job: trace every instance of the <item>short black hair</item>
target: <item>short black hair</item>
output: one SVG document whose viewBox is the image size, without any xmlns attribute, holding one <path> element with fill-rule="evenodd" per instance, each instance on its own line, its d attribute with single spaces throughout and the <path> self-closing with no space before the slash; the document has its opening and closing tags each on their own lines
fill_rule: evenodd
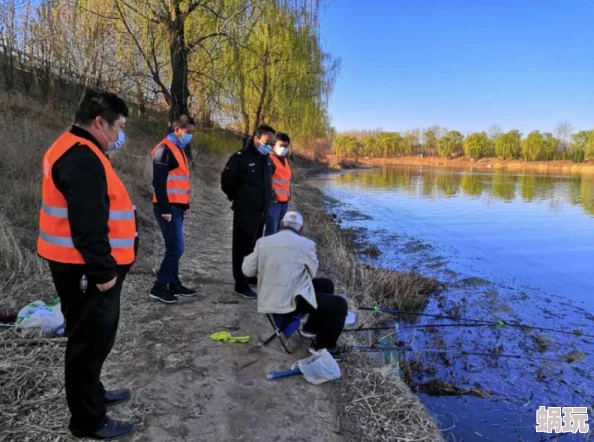
<svg viewBox="0 0 594 442">
<path fill-rule="evenodd" d="M 191 125 L 192 126 L 196 126 L 195 120 L 191 117 L 185 114 L 181 114 L 176 118 L 173 121 L 171 128 L 175 128 L 175 126 L 179 126 L 180 128 L 184 129 Z"/>
<path fill-rule="evenodd" d="M 114 93 L 97 89 L 87 88 L 75 114 L 75 123 L 85 125 L 90 124 L 97 116 L 101 116 L 106 119 L 109 124 L 113 125 L 115 121 L 121 117 L 128 117 L 129 111 L 125 101 L 120 97 Z"/>
<path fill-rule="evenodd" d="M 258 137 L 259 138 L 265 133 L 269 133 L 276 134 L 276 132 L 271 126 L 265 125 L 261 125 L 256 128 L 256 129 L 254 133 L 254 137 Z"/>
<path fill-rule="evenodd" d="M 280 141 L 285 142 L 289 144 L 291 143 L 290 136 L 289 138 L 288 134 L 282 132 L 278 132 L 277 134 L 276 132 L 276 141 Z"/>
</svg>

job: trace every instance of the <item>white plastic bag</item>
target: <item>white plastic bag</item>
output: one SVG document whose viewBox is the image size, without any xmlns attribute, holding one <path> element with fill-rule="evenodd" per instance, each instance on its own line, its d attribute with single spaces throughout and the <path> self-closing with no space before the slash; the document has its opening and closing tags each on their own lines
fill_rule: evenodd
<svg viewBox="0 0 594 442">
<path fill-rule="evenodd" d="M 49 305 L 42 301 L 36 301 L 27 305 L 19 311 L 16 322 L 17 328 L 40 328 L 44 334 L 54 333 L 58 334 L 63 333 L 64 318 L 61 309 L 60 303 Z"/>
<path fill-rule="evenodd" d="M 338 364 L 326 349 L 322 349 L 311 357 L 297 361 L 292 367 L 293 369 L 298 366 L 307 381 L 315 385 L 318 385 L 341 377 L 341 372 Z"/>
</svg>

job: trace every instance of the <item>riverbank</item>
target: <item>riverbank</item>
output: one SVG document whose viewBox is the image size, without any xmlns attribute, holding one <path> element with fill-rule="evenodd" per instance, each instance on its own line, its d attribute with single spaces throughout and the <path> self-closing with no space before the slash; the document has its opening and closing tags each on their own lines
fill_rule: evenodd
<svg viewBox="0 0 594 442">
<path fill-rule="evenodd" d="M 140 244 L 138 260 L 124 284 L 120 325 L 115 347 L 104 367 L 104 381 L 108 388 L 130 388 L 133 399 L 109 410 L 112 417 L 135 421 L 138 432 L 128 440 L 249 441 L 286 440 L 362 441 L 415 439 L 421 441 L 440 440 L 440 432 L 428 418 L 417 397 L 382 365 L 353 352 L 342 365 L 343 379 L 318 387 L 306 383 L 300 376 L 273 382 L 265 380 L 265 373 L 286 369 L 296 360 L 308 356 L 306 340 L 293 355 L 284 354 L 277 342 L 262 348 L 258 342 L 272 331 L 264 316 L 257 314 L 255 302 L 234 296 L 231 272 L 231 210 L 219 187 L 219 174 L 227 158 L 201 154 L 195 161 L 193 214 L 186 222 L 186 250 L 180 270 L 185 284 L 198 288 L 198 296 L 170 306 L 150 301 L 147 295 L 162 254 L 162 238 L 151 211 L 150 166 L 146 153 L 159 140 L 155 122 L 130 121 L 128 125 L 128 146 L 114 157 L 114 163 L 138 208 Z M 0 134 L 6 143 L 5 161 L 0 169 L 0 180 L 7 188 L 7 197 L 0 202 L 0 315 L 14 314 L 30 301 L 51 301 L 56 295 L 45 264 L 34 254 L 40 172 L 36 166 L 50 141 L 68 126 L 69 116 L 28 102 L 4 99 L 1 113 L 6 124 L 0 126 Z M 63 380 L 64 341 L 16 334 L 13 328 L 0 329 L 0 441 L 74 441 L 67 431 L 68 417 Z M 357 287 L 329 257 L 350 256 L 329 233 L 338 234 L 331 217 L 325 212 L 320 194 L 310 190 L 299 190 L 300 209 L 304 210 L 312 231 L 328 239 L 318 244 L 325 273 L 335 275 L 343 288 Z M 351 267 L 353 281 L 373 288 L 384 287 L 388 296 L 395 283 L 392 277 L 378 278 L 376 273 L 364 267 Z M 218 330 L 252 337 L 248 344 L 225 344 L 209 340 L 209 335 Z M 11 129 L 38 119 L 45 124 L 22 134 Z M 426 300 L 425 294 L 410 299 L 421 306 Z M 301 165 L 309 171 L 318 166 L 309 163 Z M 358 324 L 367 323 L 362 313 Z M 402 275 L 400 286 L 409 280 Z M 306 176 L 306 171 L 297 171 L 297 175 Z"/>
<path fill-rule="evenodd" d="M 378 305 L 412 311 L 422 310 L 427 304 L 430 295 L 440 290 L 440 284 L 434 279 L 425 277 L 413 272 L 399 272 L 367 265 L 359 260 L 359 253 L 367 247 L 357 243 L 355 232 L 341 229 L 335 217 L 327 211 L 327 204 L 337 203 L 325 198 L 320 191 L 303 183 L 296 185 L 294 204 L 303 213 L 306 223 L 306 236 L 316 241 L 318 253 L 322 265 L 320 270 L 338 282 L 338 292 L 347 294 L 349 309 L 357 314 L 356 327 L 368 327 L 378 324 L 383 318 L 372 312 L 357 309 L 358 306 Z M 371 442 L 379 440 L 392 441 L 404 440 L 433 441 L 443 441 L 441 432 L 418 398 L 401 379 L 401 367 L 399 359 L 390 357 L 390 361 L 352 350 L 343 363 L 343 384 L 336 387 L 340 393 L 342 424 L 354 436 L 352 440 Z M 363 333 L 345 333 L 341 339 L 342 343 L 367 346 L 378 342 L 370 335 Z"/>
<path fill-rule="evenodd" d="M 542 161 L 502 160 L 495 158 L 484 158 L 475 161 L 464 157 L 449 159 L 437 157 L 424 157 L 416 156 L 385 158 L 338 159 L 335 155 L 328 155 L 327 160 L 330 167 L 345 168 L 367 167 L 389 165 L 406 165 L 475 170 L 487 170 L 502 169 L 514 172 L 558 173 L 569 174 L 581 173 L 586 174 L 594 174 L 594 162 L 576 163 L 569 161 Z"/>
</svg>

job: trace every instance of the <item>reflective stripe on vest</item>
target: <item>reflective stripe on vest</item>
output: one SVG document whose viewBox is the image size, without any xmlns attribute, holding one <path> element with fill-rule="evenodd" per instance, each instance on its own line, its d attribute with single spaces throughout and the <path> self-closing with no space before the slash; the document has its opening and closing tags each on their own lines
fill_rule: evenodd
<svg viewBox="0 0 594 442">
<path fill-rule="evenodd" d="M 58 218 L 68 218 L 68 208 L 61 208 L 47 205 L 45 202 L 42 202 L 42 206 L 41 210 L 50 216 Z M 109 210 L 109 220 L 131 220 L 135 218 L 135 211 L 133 210 L 128 211 L 116 210 Z"/>
<path fill-rule="evenodd" d="M 269 155 L 276 167 L 272 181 L 272 188 L 276 196 L 277 201 L 282 202 L 286 202 L 290 200 L 291 191 L 290 193 L 292 172 L 288 161 L 285 157 L 285 165 L 276 155 L 273 154 Z"/>
<path fill-rule="evenodd" d="M 66 247 L 71 248 L 75 246 L 71 237 L 51 235 L 47 233 L 40 229 L 39 234 L 40 238 L 49 243 L 59 247 Z M 119 248 L 133 248 L 134 246 L 135 239 L 121 239 L 115 238 L 113 239 L 109 239 L 109 242 L 112 249 Z"/>
<path fill-rule="evenodd" d="M 52 171 L 54 164 L 67 152 L 73 148 L 89 148 L 99 159 L 104 168 L 107 187 L 107 195 L 109 203 L 109 217 L 107 225 L 108 238 L 111 248 L 111 254 L 118 265 L 125 265 L 132 264 L 135 259 L 135 239 L 137 235 L 135 215 L 135 208 L 124 185 L 117 175 L 105 154 L 89 140 L 76 136 L 69 131 L 60 136 L 45 154 L 43 159 L 42 196 L 37 247 L 38 254 L 44 258 L 53 261 L 70 264 L 85 264 L 83 257 L 75 247 L 68 218 L 68 208 L 66 199 L 53 182 Z"/>
<path fill-rule="evenodd" d="M 154 158 L 155 153 L 158 148 L 163 145 L 167 146 L 174 156 L 178 164 L 178 167 L 170 171 L 167 178 L 167 193 L 169 203 L 178 204 L 190 204 L 191 187 L 190 174 L 187 158 L 185 152 L 174 144 L 169 138 L 165 138 L 151 151 L 151 158 Z M 153 203 L 157 202 L 156 194 L 153 194 Z"/>
</svg>

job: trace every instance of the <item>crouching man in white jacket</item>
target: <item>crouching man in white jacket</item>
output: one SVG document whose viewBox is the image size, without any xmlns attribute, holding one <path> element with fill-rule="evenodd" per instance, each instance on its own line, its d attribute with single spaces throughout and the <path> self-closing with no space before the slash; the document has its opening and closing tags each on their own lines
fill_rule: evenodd
<svg viewBox="0 0 594 442">
<path fill-rule="evenodd" d="M 318 268 L 315 242 L 303 237 L 303 216 L 297 212 L 288 212 L 281 221 L 281 229 L 278 233 L 259 239 L 253 252 L 244 259 L 242 270 L 246 277 L 258 277 L 258 313 L 288 314 L 295 311 L 305 314 L 309 314 L 309 318 L 303 328 L 303 334 L 315 337 L 312 346 L 312 350 L 326 349 L 336 358 L 342 354 L 336 343 L 343 329 L 348 310 L 346 299 L 334 294 L 334 284 L 329 278 L 315 278 Z"/>
</svg>

